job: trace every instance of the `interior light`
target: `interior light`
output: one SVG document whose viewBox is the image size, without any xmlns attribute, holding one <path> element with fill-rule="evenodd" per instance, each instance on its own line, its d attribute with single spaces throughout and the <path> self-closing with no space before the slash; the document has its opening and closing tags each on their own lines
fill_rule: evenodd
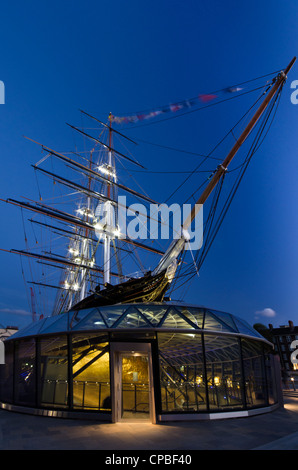
<svg viewBox="0 0 298 470">
<path fill-rule="evenodd" d="M 214 383 L 215 385 L 219 385 L 220 383 L 220 377 L 215 376 L 214 379 Z"/>
</svg>

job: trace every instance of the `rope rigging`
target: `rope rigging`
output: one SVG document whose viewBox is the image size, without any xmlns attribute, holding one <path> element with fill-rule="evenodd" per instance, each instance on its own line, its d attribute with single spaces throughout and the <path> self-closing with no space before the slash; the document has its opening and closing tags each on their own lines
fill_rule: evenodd
<svg viewBox="0 0 298 470">
<path fill-rule="evenodd" d="M 245 173 L 252 158 L 264 141 L 274 120 L 280 101 L 282 91 L 282 87 L 281 87 L 275 98 L 271 103 L 263 117 L 262 121 L 255 137 L 240 168 L 238 175 L 226 199 L 215 222 L 214 220 L 216 211 L 219 201 L 219 196 L 222 190 L 224 179 L 223 177 L 216 197 L 214 197 L 211 205 L 206 223 L 207 229 L 207 236 L 204 242 L 203 248 L 197 252 L 194 258 L 195 268 L 191 265 L 189 265 L 183 269 L 182 263 L 180 266 L 179 272 L 177 272 L 176 277 L 181 280 L 180 285 L 177 281 L 172 287 L 171 294 L 187 284 L 189 285 L 191 279 L 196 276 L 197 272 L 200 270 L 207 255 L 211 247 L 225 217 Z M 271 121 L 268 126 L 268 123 L 270 116 L 272 117 Z M 204 238 L 206 233 L 204 227 Z"/>
<path fill-rule="evenodd" d="M 178 291 L 178 294 L 181 300 L 185 294 L 185 289 L 189 288 L 190 282 L 195 276 L 199 276 L 199 272 L 202 266 L 218 232 L 244 175 L 253 156 L 262 144 L 269 131 L 277 111 L 281 96 L 282 86 L 279 90 L 274 99 L 271 101 L 259 122 L 256 135 L 253 140 L 252 144 L 246 154 L 244 160 L 235 167 L 231 169 L 224 168 L 221 164 L 214 170 L 206 169 L 202 166 L 207 162 L 214 160 L 224 162 L 223 158 L 219 158 L 215 155 L 216 151 L 229 137 L 233 139 L 234 142 L 238 143 L 236 133 L 236 129 L 248 116 L 254 109 L 267 92 L 271 89 L 276 79 L 272 79 L 271 83 L 267 82 L 261 86 L 255 87 L 251 90 L 246 91 L 242 93 L 238 93 L 234 96 L 219 100 L 214 103 L 209 103 L 197 108 L 178 113 L 173 116 L 168 117 L 148 123 L 145 123 L 138 126 L 129 127 L 129 129 L 137 128 L 153 124 L 161 123 L 173 119 L 208 108 L 233 99 L 239 97 L 261 90 L 262 91 L 249 108 L 242 116 L 219 141 L 208 154 L 187 151 L 180 148 L 176 148 L 168 145 L 163 145 L 139 139 L 134 139 L 146 145 L 151 145 L 162 149 L 193 155 L 200 158 L 194 169 L 189 171 L 184 170 L 173 171 L 175 170 L 165 171 L 159 170 L 157 171 L 134 169 L 135 168 L 127 170 L 124 166 L 121 160 L 124 155 L 111 148 L 111 142 L 109 147 L 104 147 L 104 149 L 100 146 L 101 150 L 105 156 L 108 150 L 120 163 L 128 175 L 129 178 L 135 182 L 135 180 L 132 173 L 135 172 L 145 174 L 181 174 L 183 179 L 165 200 L 163 204 L 168 203 L 178 191 L 187 185 L 189 186 L 191 177 L 200 174 L 207 174 L 207 175 L 200 184 L 196 184 L 196 188 L 192 193 L 187 195 L 186 199 L 183 204 L 185 204 L 191 200 L 196 200 L 195 195 L 207 186 L 211 179 L 218 182 L 216 183 L 216 187 L 212 180 L 207 189 L 206 194 L 208 193 L 210 187 L 212 186 L 213 194 L 208 201 L 208 205 L 210 205 L 204 226 L 204 242 L 201 249 L 196 249 L 195 253 L 192 251 L 190 242 L 188 242 L 188 249 L 184 248 L 180 255 L 179 264 L 174 278 L 170 286 L 170 295 Z M 95 182 L 99 186 L 96 175 L 94 170 L 91 170 L 91 165 L 97 166 L 95 162 L 90 160 L 90 173 L 82 172 L 83 165 L 76 164 L 79 170 L 71 166 L 73 160 L 67 159 L 65 156 L 64 161 L 69 162 L 66 166 L 82 174 L 84 178 L 88 178 L 89 184 L 89 192 L 84 192 L 78 184 L 71 186 L 69 181 L 62 178 L 59 181 L 59 176 L 44 170 L 44 174 L 48 174 L 55 178 L 53 180 L 53 193 L 54 191 L 54 185 L 62 182 L 62 186 L 63 188 L 63 182 L 68 182 L 64 186 L 74 189 L 80 189 L 72 195 L 81 194 L 88 198 L 94 198 L 93 205 L 95 200 L 98 201 L 90 190 L 95 187 Z M 121 272 L 120 282 L 129 276 L 122 274 L 122 265 L 124 260 L 131 256 L 144 274 L 146 273 L 143 264 L 138 257 L 135 247 L 133 245 L 131 253 L 127 254 L 119 260 L 118 255 L 120 253 L 118 243 L 120 244 L 121 240 L 116 239 L 111 242 L 114 249 L 109 258 L 109 262 L 116 262 L 120 272 Z M 86 265 L 81 264 L 77 267 L 82 269 L 82 278 L 84 282 L 88 280 L 89 284 L 92 285 L 95 278 L 92 276 L 99 276 L 94 285 L 105 285 L 100 282 L 100 276 L 87 269 L 86 271 Z M 112 191 L 112 195 L 111 200 L 116 200 L 118 188 L 120 184 L 114 184 L 106 181 L 106 178 L 102 178 L 100 192 L 104 193 L 105 185 Z M 66 307 L 67 298 L 67 294 L 61 286 L 61 281 L 58 288 L 63 290 L 58 291 L 56 301 L 58 301 L 59 313 L 57 309 L 55 314 L 60 313 L 62 307 Z M 90 238 L 90 241 L 85 251 L 89 250 L 91 254 L 90 256 L 90 260 L 95 258 L 95 253 L 99 245 L 99 241 L 93 240 L 93 234 Z M 53 165 L 53 161 L 56 161 L 55 157 L 63 156 L 54 152 L 49 152 L 39 163 L 45 162 L 50 155 L 50 164 Z M 80 234 L 90 229 L 80 225 L 73 234 L 77 241 L 80 239 Z M 35 170 L 35 176 L 37 181 L 38 191 L 40 202 L 42 199 L 42 197 L 37 176 L 38 172 Z M 67 223 L 68 228 L 74 228 L 71 221 L 64 221 L 61 214 L 62 219 L 58 222 L 63 224 Z M 253 80 L 249 80 L 238 85 L 252 82 L 261 78 L 267 77 L 272 74 L 268 74 Z M 46 287 L 56 287 L 40 283 L 39 292 Z M 61 186 L 58 184 L 57 187 L 61 193 L 60 195 L 62 202 L 65 195 L 62 192 Z M 229 189 L 226 182 L 230 183 L 232 178 L 234 178 L 234 182 L 231 188 Z M 220 172 L 220 167 L 225 171 L 220 177 L 218 181 L 216 179 Z M 186 260 L 188 251 L 190 251 L 191 262 Z M 77 155 L 86 160 L 88 160 L 77 152 L 72 152 L 73 155 Z M 92 153 L 98 145 L 98 143 L 96 143 L 91 151 L 91 159 L 92 157 Z M 25 239 L 27 244 L 27 238 L 24 223 L 23 224 Z M 40 295 L 44 302 L 48 297 Z M 36 243 L 38 242 L 33 228 L 34 235 Z M 143 188 L 141 188 L 142 192 L 146 195 L 146 193 Z M 112 127 L 111 122 L 110 123 L 110 136 Z M 130 189 L 122 185 L 122 189 Z M 77 130 L 81 131 L 73 126 L 69 126 Z M 66 271 L 71 268 L 64 268 L 65 273 Z M 60 230 L 57 227 L 51 227 L 54 229 Z M 85 238 L 89 237 L 87 231 Z M 65 279 L 62 274 L 61 280 Z M 126 156 L 127 160 L 131 160 L 130 158 Z M 126 149 L 128 154 L 130 153 L 128 149 Z M 50 242 L 54 241 L 51 237 Z M 87 152 L 86 148 L 83 152 Z M 209 191 L 208 197 L 211 195 Z M 63 214 L 63 210 L 59 213 Z M 64 233 L 68 233 L 65 229 Z M 23 268 L 22 270 L 23 276 L 24 276 Z M 271 117 L 271 123 L 269 121 Z M 57 208 L 57 214 L 59 211 Z M 134 194 L 135 192 L 130 191 Z M 90 137 L 86 134 L 84 135 Z M 142 167 L 142 165 L 137 165 Z M 88 205 L 88 210 L 90 209 Z M 85 247 L 85 242 L 83 243 Z M 44 271 L 42 275 L 44 276 Z"/>
</svg>

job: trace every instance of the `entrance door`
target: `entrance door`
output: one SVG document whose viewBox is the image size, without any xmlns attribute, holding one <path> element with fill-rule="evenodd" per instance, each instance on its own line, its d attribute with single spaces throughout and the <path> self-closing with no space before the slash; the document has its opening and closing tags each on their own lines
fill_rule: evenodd
<svg viewBox="0 0 298 470">
<path fill-rule="evenodd" d="M 143 419 L 148 420 L 150 419 L 149 388 L 148 354 L 132 353 L 124 353 L 120 355 L 122 384 L 121 397 L 121 419 L 124 420 L 132 419 L 137 420 Z"/>
<path fill-rule="evenodd" d="M 137 422 L 144 421 L 155 422 L 154 409 L 154 401 L 152 373 L 152 368 L 150 344 L 126 343 L 114 343 L 113 346 L 114 351 L 112 355 L 113 361 L 112 370 L 114 371 L 113 376 L 113 394 L 112 398 L 113 414 L 113 422 L 135 421 Z"/>
</svg>

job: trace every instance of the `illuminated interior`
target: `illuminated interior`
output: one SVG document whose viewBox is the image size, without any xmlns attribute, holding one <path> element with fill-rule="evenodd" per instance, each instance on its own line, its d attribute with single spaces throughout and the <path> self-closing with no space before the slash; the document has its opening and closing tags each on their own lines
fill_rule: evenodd
<svg viewBox="0 0 298 470">
<path fill-rule="evenodd" d="M 114 406 L 121 406 L 121 417 L 125 419 L 152 416 L 152 410 L 156 417 L 174 415 L 201 414 L 264 408 L 278 403 L 279 378 L 273 365 L 273 346 L 243 320 L 230 314 L 197 307 L 168 304 L 144 304 L 120 305 L 82 310 L 40 320 L 21 330 L 5 341 L 5 364 L 0 366 L 0 403 L 43 410 L 62 410 L 74 413 L 83 412 L 112 419 Z M 140 345 L 139 350 L 121 354 L 121 372 L 117 384 L 113 378 L 115 373 L 111 345 L 125 342 Z M 143 344 L 150 344 L 150 354 L 140 351 Z M 119 384 L 122 398 L 115 400 L 116 388 Z"/>
<path fill-rule="evenodd" d="M 137 355 L 139 356 L 133 355 L 124 355 L 122 358 L 122 417 L 127 418 L 131 417 L 136 418 L 144 418 L 144 416 L 149 414 L 149 385 L 148 362 L 148 357 L 144 355 Z"/>
</svg>

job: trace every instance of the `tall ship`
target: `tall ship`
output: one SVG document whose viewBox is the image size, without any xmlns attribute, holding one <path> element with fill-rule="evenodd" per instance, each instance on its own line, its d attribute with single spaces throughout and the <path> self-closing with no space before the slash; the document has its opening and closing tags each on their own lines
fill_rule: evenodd
<svg viewBox="0 0 298 470">
<path fill-rule="evenodd" d="M 30 245 L 25 234 L 26 248 L 5 250 L 26 258 L 40 269 L 36 278 L 27 279 L 31 299 L 32 313 L 35 320 L 47 314 L 58 315 L 67 311 L 125 303 L 162 302 L 169 299 L 171 287 L 180 277 L 187 280 L 198 272 L 250 161 L 261 141 L 273 114 L 289 71 L 295 62 L 295 57 L 287 67 L 264 85 L 260 95 L 254 104 L 253 115 L 226 156 L 207 177 L 201 192 L 186 218 L 181 223 L 168 247 L 163 250 L 148 237 L 150 242 L 130 237 L 121 220 L 121 213 L 133 215 L 140 222 L 140 214 L 133 204 L 123 203 L 119 195 L 124 194 L 144 205 L 146 214 L 141 214 L 145 219 L 149 217 L 145 204 L 158 205 L 159 203 L 143 192 L 124 185 L 120 180 L 117 163 L 126 163 L 145 172 L 144 163 L 135 159 L 131 154 L 117 151 L 114 137 L 134 146 L 136 142 L 117 128 L 117 121 L 111 112 L 106 123 L 84 111 L 80 112 L 96 125 L 97 135 L 73 125 L 68 126 L 91 145 L 83 152 L 62 153 L 37 142 L 44 156 L 33 166 L 35 174 L 45 177 L 62 192 L 55 195 L 52 206 L 40 195 L 39 201 L 6 199 L 6 202 L 32 214 L 29 222 L 36 240 L 35 246 Z M 232 161 L 243 144 L 254 131 L 253 142 L 239 167 L 237 179 L 224 201 L 220 214 L 216 216 L 216 211 L 221 195 L 222 186 Z M 190 249 L 191 264 L 185 261 L 185 254 L 189 241 L 191 227 L 201 209 L 208 201 L 212 201 L 204 225 L 204 240 L 202 248 L 194 256 Z M 139 250 L 154 255 L 155 265 L 147 267 L 139 263 L 140 269 L 137 273 L 131 271 L 131 263 L 127 269 L 126 262 L 128 255 L 139 261 Z M 59 208 L 59 196 L 67 210 Z M 157 220 L 157 226 L 170 221 Z M 60 254 L 56 250 L 55 245 L 62 247 Z M 37 240 L 37 234 L 43 237 L 41 242 Z M 48 300 L 55 297 L 52 303 Z"/>
<path fill-rule="evenodd" d="M 133 174 L 146 175 L 148 163 L 128 149 L 137 143 L 125 129 L 142 116 L 115 116 L 111 113 L 105 122 L 85 111 L 80 112 L 88 124 L 81 127 L 70 125 L 72 134 L 85 142 L 84 150 L 63 151 L 41 144 L 42 156 L 33 166 L 39 194 L 38 201 L 27 198 L 2 200 L 21 210 L 25 243 L 24 249 L 2 249 L 20 257 L 34 321 L 5 339 L 5 363 L 0 366 L 0 408 L 43 416 L 92 419 L 110 422 L 141 420 L 153 423 L 246 417 L 275 410 L 283 405 L 279 358 L 274 351 L 274 345 L 239 316 L 201 305 L 199 294 L 195 293 L 198 303 L 194 305 L 183 298 L 192 281 L 198 275 L 252 158 L 259 149 L 273 122 L 288 73 L 295 62 L 295 57 L 284 70 L 260 78 L 261 86 L 252 86 L 257 96 L 228 134 L 232 143 L 222 159 L 212 152 L 203 156 L 192 171 L 187 172 L 180 159 L 180 168 L 168 168 L 168 179 L 177 170 L 184 198 L 177 201 L 177 188 L 163 203 L 155 196 L 163 193 L 157 184 L 153 187 L 154 171 L 150 170 L 149 180 L 154 198 L 136 184 Z M 170 112 L 182 114 L 240 96 L 252 97 L 240 85 L 223 92 L 222 100 L 215 100 L 216 93 L 200 96 L 200 105 L 192 110 L 194 99 L 149 112 L 145 119 L 169 119 Z M 121 178 L 127 165 L 130 184 Z M 119 149 L 119 142 L 125 142 L 126 151 Z M 190 183 L 190 177 L 196 180 L 194 189 Z M 175 204 L 167 204 L 175 194 Z"/>
</svg>

